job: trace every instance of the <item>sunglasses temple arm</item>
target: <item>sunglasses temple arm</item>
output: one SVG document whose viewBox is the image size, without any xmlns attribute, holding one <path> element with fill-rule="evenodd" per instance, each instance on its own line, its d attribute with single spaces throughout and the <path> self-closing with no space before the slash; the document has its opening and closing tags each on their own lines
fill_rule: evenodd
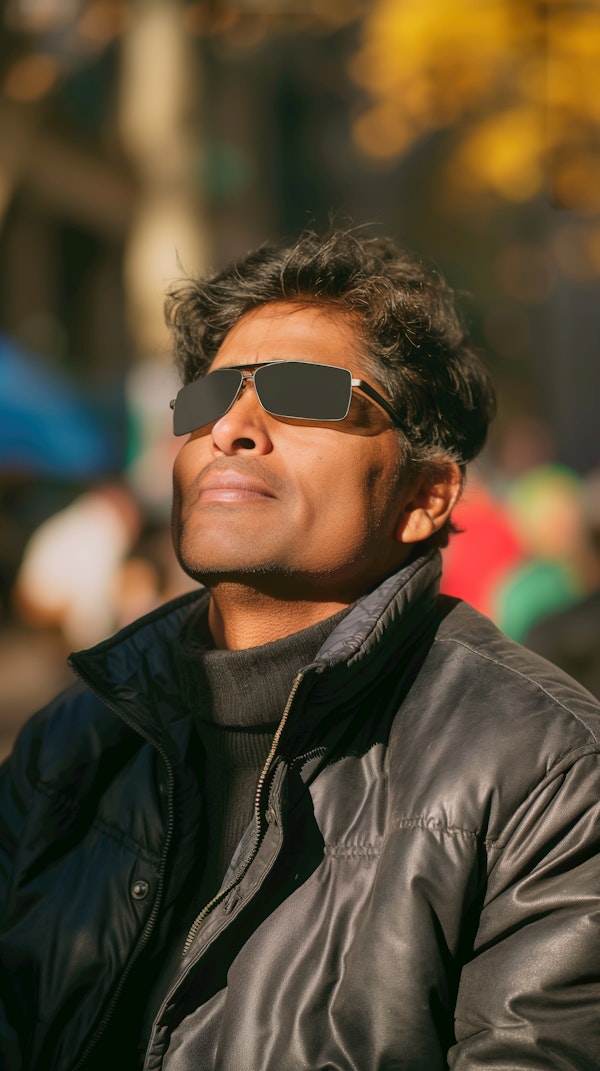
<svg viewBox="0 0 600 1071">
<path fill-rule="evenodd" d="M 388 414 L 396 426 L 401 426 L 401 422 L 398 415 L 383 396 L 362 379 L 352 378 L 351 384 L 365 394 L 383 410 Z"/>
</svg>

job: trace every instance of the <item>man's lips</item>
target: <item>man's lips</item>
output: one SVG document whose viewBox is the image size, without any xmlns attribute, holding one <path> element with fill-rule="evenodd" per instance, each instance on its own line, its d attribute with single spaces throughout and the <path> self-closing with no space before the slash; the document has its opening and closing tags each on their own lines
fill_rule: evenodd
<svg viewBox="0 0 600 1071">
<path fill-rule="evenodd" d="M 272 499 L 276 497 L 267 485 L 257 477 L 227 470 L 222 472 L 207 473 L 198 483 L 198 494 L 200 503 L 215 502 L 229 502 L 233 503 L 258 501 Z"/>
</svg>

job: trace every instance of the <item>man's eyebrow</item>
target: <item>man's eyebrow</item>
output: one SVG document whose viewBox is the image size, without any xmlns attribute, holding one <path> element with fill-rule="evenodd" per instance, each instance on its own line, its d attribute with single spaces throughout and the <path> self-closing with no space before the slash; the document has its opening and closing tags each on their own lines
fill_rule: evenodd
<svg viewBox="0 0 600 1071">
<path fill-rule="evenodd" d="M 222 365 L 215 369 L 210 369 L 210 371 L 217 371 L 223 369 L 233 369 L 238 370 L 255 369 L 269 364 L 294 360 L 299 361 L 299 358 L 280 357 L 282 358 L 272 358 L 263 362 L 249 363 L 239 363 L 228 365 Z"/>
</svg>

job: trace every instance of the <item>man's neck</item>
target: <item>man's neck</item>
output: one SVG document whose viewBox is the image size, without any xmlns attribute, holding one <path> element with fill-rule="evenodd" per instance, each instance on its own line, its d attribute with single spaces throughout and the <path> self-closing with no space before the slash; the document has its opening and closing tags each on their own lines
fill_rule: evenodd
<svg viewBox="0 0 600 1071">
<path fill-rule="evenodd" d="M 234 583 L 220 583 L 211 589 L 208 623 L 216 648 L 227 650 L 241 650 L 264 645 L 305 629 L 343 610 L 353 602 L 354 598 L 319 601 L 279 599 L 243 585 Z"/>
</svg>

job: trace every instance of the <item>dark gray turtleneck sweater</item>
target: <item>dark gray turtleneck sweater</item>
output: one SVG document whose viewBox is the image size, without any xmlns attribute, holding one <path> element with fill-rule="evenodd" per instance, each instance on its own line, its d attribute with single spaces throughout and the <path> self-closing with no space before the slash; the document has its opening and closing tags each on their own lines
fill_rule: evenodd
<svg viewBox="0 0 600 1071">
<path fill-rule="evenodd" d="M 304 665 L 310 664 L 327 636 L 349 610 L 345 610 L 306 629 L 262 646 L 236 651 L 215 649 L 205 612 L 192 615 L 182 635 L 178 656 L 182 697 L 193 715 L 196 732 L 201 744 L 203 793 L 206 819 L 206 850 L 198 890 L 198 901 L 202 906 L 217 892 L 235 849 L 252 817 L 257 783 L 297 672 Z"/>
</svg>

